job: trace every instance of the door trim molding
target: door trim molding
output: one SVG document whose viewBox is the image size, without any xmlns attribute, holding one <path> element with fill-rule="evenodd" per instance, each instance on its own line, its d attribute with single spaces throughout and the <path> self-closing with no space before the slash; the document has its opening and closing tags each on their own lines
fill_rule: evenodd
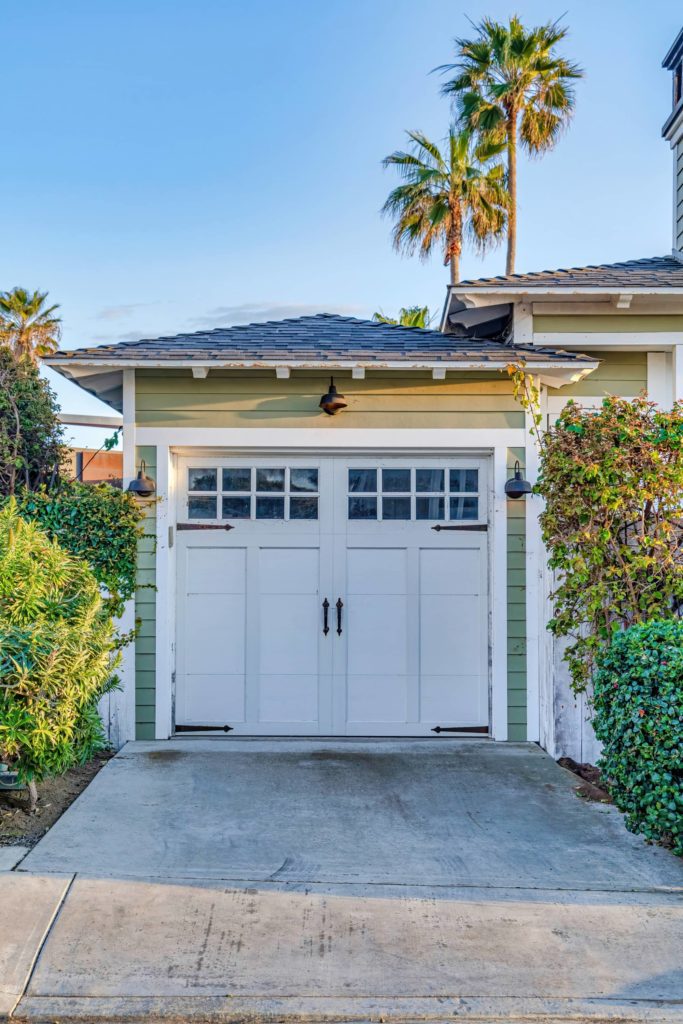
<svg viewBox="0 0 683 1024">
<path fill-rule="evenodd" d="M 175 548 L 168 547 L 169 525 L 175 525 L 175 498 L 179 458 L 216 454 L 219 447 L 223 457 L 241 454 L 255 456 L 277 451 L 280 457 L 302 454 L 308 456 L 373 454 L 378 458 L 409 453 L 421 457 L 478 456 L 491 458 L 489 482 L 489 580 L 490 722 L 492 739 L 507 740 L 507 716 L 507 510 L 504 487 L 507 476 L 507 448 L 526 444 L 525 430 L 390 430 L 356 431 L 347 429 L 332 438 L 328 430 L 204 430 L 200 429 L 160 430 L 138 429 L 138 443 L 156 444 L 158 468 L 157 542 L 156 685 L 156 739 L 166 739 L 173 735 L 173 674 L 175 670 L 175 611 L 177 586 Z M 311 435 L 324 436 L 325 444 L 313 445 Z M 288 438 L 297 438 L 298 445 L 287 445 L 282 442 Z M 506 595 L 505 600 L 492 600 L 495 593 Z M 388 444 L 381 435 L 390 435 L 394 443 Z M 256 444 L 254 434 L 262 441 Z"/>
</svg>

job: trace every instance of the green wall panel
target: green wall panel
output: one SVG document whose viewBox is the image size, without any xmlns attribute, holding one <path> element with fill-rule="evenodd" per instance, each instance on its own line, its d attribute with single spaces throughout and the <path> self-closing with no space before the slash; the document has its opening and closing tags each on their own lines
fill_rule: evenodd
<svg viewBox="0 0 683 1024">
<path fill-rule="evenodd" d="M 155 528 L 156 516 L 154 503 L 147 503 L 144 523 L 145 533 L 138 545 L 137 584 L 135 611 L 139 632 L 136 641 L 136 739 L 153 739 L 155 732 L 155 665 L 154 640 L 156 629 L 156 593 L 155 589 L 156 571 L 155 553 L 156 549 Z M 156 480 L 156 446 L 141 446 L 136 449 L 136 466 L 144 459 L 149 477 Z"/>
<path fill-rule="evenodd" d="M 511 741 L 526 741 L 527 689 L 526 661 L 527 626 L 526 617 L 526 503 L 524 499 L 507 501 L 507 546 L 508 554 L 507 589 L 508 634 L 507 638 L 508 736 Z M 509 476 L 514 472 L 515 461 L 519 460 L 522 471 L 525 463 L 525 453 L 523 448 L 509 449 L 507 459 Z"/>
</svg>

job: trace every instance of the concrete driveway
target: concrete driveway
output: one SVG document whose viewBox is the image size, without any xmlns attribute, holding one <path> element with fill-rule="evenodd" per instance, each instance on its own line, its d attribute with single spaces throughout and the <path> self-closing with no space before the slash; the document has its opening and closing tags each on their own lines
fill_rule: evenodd
<svg viewBox="0 0 683 1024">
<path fill-rule="evenodd" d="M 627 833 L 615 809 L 582 801 L 574 793 L 576 781 L 535 746 L 447 740 L 405 742 L 197 740 L 128 744 L 10 876 L 13 885 L 45 885 L 43 917 L 50 922 L 37 960 L 26 968 L 16 1014 L 36 1020 L 177 1018 L 192 1019 L 378 1018 L 573 1019 L 683 1020 L 683 866 L 677 858 Z"/>
</svg>

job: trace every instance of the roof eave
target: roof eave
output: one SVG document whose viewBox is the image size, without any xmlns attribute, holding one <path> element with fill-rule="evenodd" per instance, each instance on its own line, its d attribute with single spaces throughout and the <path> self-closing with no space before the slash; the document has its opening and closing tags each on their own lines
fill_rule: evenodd
<svg viewBox="0 0 683 1024">
<path fill-rule="evenodd" d="M 287 368 L 297 370 L 347 370 L 358 368 L 369 370 L 430 370 L 434 369 L 475 370 L 504 368 L 514 361 L 515 354 L 522 359 L 531 353 L 509 347 L 505 358 L 442 359 L 406 360 L 345 360 L 311 361 L 281 360 L 275 361 L 253 360 L 238 361 L 214 359 L 210 360 L 202 359 L 183 360 L 179 359 L 150 360 L 120 359 L 108 362 L 100 359 L 59 359 L 52 357 L 42 360 L 64 376 L 71 376 L 68 370 L 91 369 L 109 372 L 127 369 L 215 369 L 242 370 Z M 583 360 L 578 357 L 570 359 L 533 359 L 533 366 L 538 369 L 589 366 L 592 370 L 599 364 L 592 360 Z"/>
<path fill-rule="evenodd" d="M 468 295 L 504 295 L 510 298 L 531 295 L 549 295 L 566 297 L 576 295 L 618 295 L 625 294 L 647 296 L 651 295 L 658 296 L 676 295 L 683 296 L 683 287 L 665 286 L 658 288 L 627 285 L 589 286 L 542 285 L 502 283 L 498 285 L 481 285 L 471 283 L 460 285 L 451 285 L 449 293 L 466 301 Z"/>
</svg>

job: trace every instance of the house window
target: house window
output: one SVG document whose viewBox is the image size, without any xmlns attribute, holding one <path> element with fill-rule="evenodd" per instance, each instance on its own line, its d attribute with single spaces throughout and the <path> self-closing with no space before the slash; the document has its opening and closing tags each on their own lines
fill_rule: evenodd
<svg viewBox="0 0 683 1024">
<path fill-rule="evenodd" d="M 394 467 L 388 468 L 354 468 L 348 470 L 348 515 L 350 520 L 402 521 L 477 521 L 479 517 L 479 471 L 475 468 L 434 468 Z"/>
<path fill-rule="evenodd" d="M 295 520 L 317 520 L 319 499 L 318 482 L 318 469 L 313 467 L 261 467 L 228 466 L 219 468 L 189 467 L 188 474 L 187 514 L 191 520 L 232 520 L 237 519 L 290 521 Z"/>
</svg>

